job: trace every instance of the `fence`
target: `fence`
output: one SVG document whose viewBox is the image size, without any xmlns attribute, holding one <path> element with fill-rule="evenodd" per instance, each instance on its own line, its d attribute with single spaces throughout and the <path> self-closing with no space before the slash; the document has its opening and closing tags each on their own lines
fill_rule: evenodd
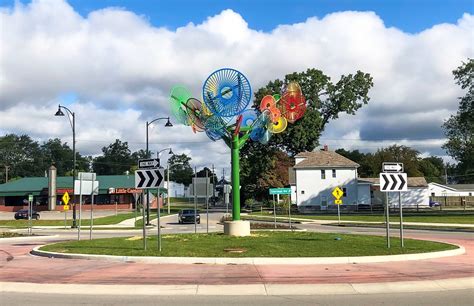
<svg viewBox="0 0 474 306">
<path fill-rule="evenodd" d="M 439 205 L 440 209 L 447 208 L 447 209 L 452 208 L 474 208 L 474 196 L 431 196 L 430 199 L 431 206 L 437 207 Z"/>
</svg>

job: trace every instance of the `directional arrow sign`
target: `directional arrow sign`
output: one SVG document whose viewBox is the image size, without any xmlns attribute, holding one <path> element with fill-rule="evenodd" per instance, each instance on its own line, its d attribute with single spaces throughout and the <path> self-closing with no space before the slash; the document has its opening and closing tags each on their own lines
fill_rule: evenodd
<svg viewBox="0 0 474 306">
<path fill-rule="evenodd" d="M 164 183 L 163 176 L 164 178 L 164 169 L 152 169 L 148 170 L 142 169 L 144 170 L 137 170 L 135 173 L 135 188 L 145 189 L 150 188 L 158 188 L 163 187 Z"/>
<path fill-rule="evenodd" d="M 387 192 L 392 192 L 407 191 L 407 174 L 405 173 L 380 173 L 380 191 Z"/>
<path fill-rule="evenodd" d="M 145 169 L 158 168 L 160 165 L 160 159 L 156 158 L 157 159 L 145 159 L 139 160 L 139 164 L 138 165 L 139 169 Z"/>
<path fill-rule="evenodd" d="M 384 162 L 382 166 L 383 166 L 382 169 L 383 172 L 403 172 L 404 166 L 403 168 L 403 163 L 391 162 Z"/>
</svg>

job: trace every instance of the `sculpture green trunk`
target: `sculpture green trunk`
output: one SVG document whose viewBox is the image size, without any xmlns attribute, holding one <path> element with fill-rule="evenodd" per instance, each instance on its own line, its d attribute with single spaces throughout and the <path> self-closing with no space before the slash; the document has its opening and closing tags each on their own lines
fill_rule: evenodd
<svg viewBox="0 0 474 306">
<path fill-rule="evenodd" d="M 233 203 L 232 216 L 233 221 L 237 221 L 240 220 L 240 175 L 239 156 L 240 146 L 239 137 L 238 133 L 233 135 L 231 145 L 231 159 L 232 171 L 231 175 L 232 193 L 232 199 Z"/>
</svg>

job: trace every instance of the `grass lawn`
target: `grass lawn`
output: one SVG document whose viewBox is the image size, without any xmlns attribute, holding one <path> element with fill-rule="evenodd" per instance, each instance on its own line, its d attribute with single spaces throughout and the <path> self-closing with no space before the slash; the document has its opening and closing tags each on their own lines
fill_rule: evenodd
<svg viewBox="0 0 474 306">
<path fill-rule="evenodd" d="M 444 214 L 446 215 L 439 214 L 425 215 L 421 214 L 417 215 L 403 215 L 404 222 L 414 222 L 437 223 L 445 223 L 468 224 L 474 224 L 474 214 Z M 341 221 L 359 221 L 380 222 L 384 222 L 385 220 L 384 216 L 380 214 L 378 215 L 355 215 L 341 214 Z M 296 214 L 291 216 L 293 218 L 319 220 L 338 220 L 338 215 L 306 215 Z M 273 219 L 273 214 L 262 215 L 258 212 L 249 214 L 252 217 L 261 217 Z M 390 222 L 399 222 L 398 213 L 391 213 L 390 218 Z M 282 217 L 287 218 L 287 215 L 277 215 L 277 217 Z"/>
<path fill-rule="evenodd" d="M 462 227 L 462 225 L 453 227 L 454 226 L 438 226 L 416 225 L 408 225 L 404 224 L 403 227 L 405 229 L 413 229 L 432 230 L 453 231 L 474 232 L 474 228 L 468 227 Z M 351 227 L 359 227 L 380 228 L 386 228 L 385 223 L 342 223 L 339 226 L 336 221 L 336 223 L 327 224 L 328 226 Z M 390 229 L 398 229 L 400 228 L 398 224 L 390 224 Z"/>
<path fill-rule="evenodd" d="M 119 213 L 116 217 L 115 215 L 97 218 L 95 218 L 93 224 L 96 225 L 105 225 L 116 224 L 127 219 L 134 218 L 135 214 L 132 212 L 130 213 Z M 0 226 L 6 227 L 17 228 L 28 228 L 28 220 L 0 220 Z M 31 220 L 32 226 L 64 226 L 64 220 Z M 81 220 L 81 225 L 86 226 L 90 225 L 90 219 L 89 221 L 90 214 L 89 210 L 88 212 L 83 212 L 84 219 Z M 72 222 L 71 217 L 68 217 L 67 224 L 68 226 L 72 226 Z"/>
<path fill-rule="evenodd" d="M 392 238 L 392 248 L 387 250 L 385 238 L 380 236 L 352 235 L 305 232 L 268 232 L 264 231 L 255 233 L 249 237 L 233 237 L 217 233 L 209 234 L 188 234 L 166 235 L 162 236 L 162 253 L 158 252 L 156 248 L 157 241 L 155 236 L 148 237 L 148 251 L 143 251 L 143 242 L 140 237 L 128 238 L 113 238 L 64 242 L 48 245 L 41 248 L 42 250 L 49 251 L 71 253 L 120 255 L 125 256 L 168 256 L 191 257 L 319 257 L 360 256 L 402 254 L 427 252 L 454 249 L 458 247 L 452 245 L 435 242 L 405 239 L 405 249 L 400 249 L 397 238 Z M 229 253 L 224 250 L 230 248 L 246 249 L 245 253 Z M 334 240 L 337 236 L 341 240 Z"/>
</svg>

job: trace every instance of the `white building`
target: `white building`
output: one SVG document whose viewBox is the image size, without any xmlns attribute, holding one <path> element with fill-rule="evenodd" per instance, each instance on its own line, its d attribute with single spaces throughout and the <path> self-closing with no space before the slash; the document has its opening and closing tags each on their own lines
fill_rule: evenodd
<svg viewBox="0 0 474 306">
<path fill-rule="evenodd" d="M 385 203 L 385 193 L 380 192 L 379 178 L 358 178 L 357 168 L 358 164 L 343 156 L 334 152 L 325 149 L 320 151 L 299 153 L 295 157 L 295 165 L 292 171 L 290 168 L 290 185 L 292 185 L 292 202 L 297 204 L 299 210 L 303 212 L 308 212 L 331 209 L 335 209 L 334 198 L 332 192 L 336 187 L 340 187 L 344 192 L 342 199 L 343 204 L 342 208 L 346 210 L 353 210 L 357 209 L 359 205 L 371 206 L 372 205 L 381 205 Z M 408 191 L 402 193 L 402 202 L 405 207 L 421 207 L 429 205 L 429 198 L 428 185 L 423 177 L 410 177 L 408 180 Z M 389 193 L 389 202 L 391 206 L 398 206 L 398 193 Z"/>
<path fill-rule="evenodd" d="M 177 197 L 175 198 L 185 197 L 185 188 L 184 184 L 178 183 L 171 181 L 170 182 L 169 181 L 170 185 L 169 191 L 170 193 L 170 197 Z M 165 181 L 164 184 L 164 189 L 165 187 L 168 191 L 167 181 Z"/>
<path fill-rule="evenodd" d="M 430 196 L 450 196 L 448 197 L 457 196 L 473 196 L 474 194 L 474 184 L 468 184 L 448 185 L 444 185 L 432 182 L 432 183 L 427 184 L 429 185 L 429 192 Z"/>
</svg>

